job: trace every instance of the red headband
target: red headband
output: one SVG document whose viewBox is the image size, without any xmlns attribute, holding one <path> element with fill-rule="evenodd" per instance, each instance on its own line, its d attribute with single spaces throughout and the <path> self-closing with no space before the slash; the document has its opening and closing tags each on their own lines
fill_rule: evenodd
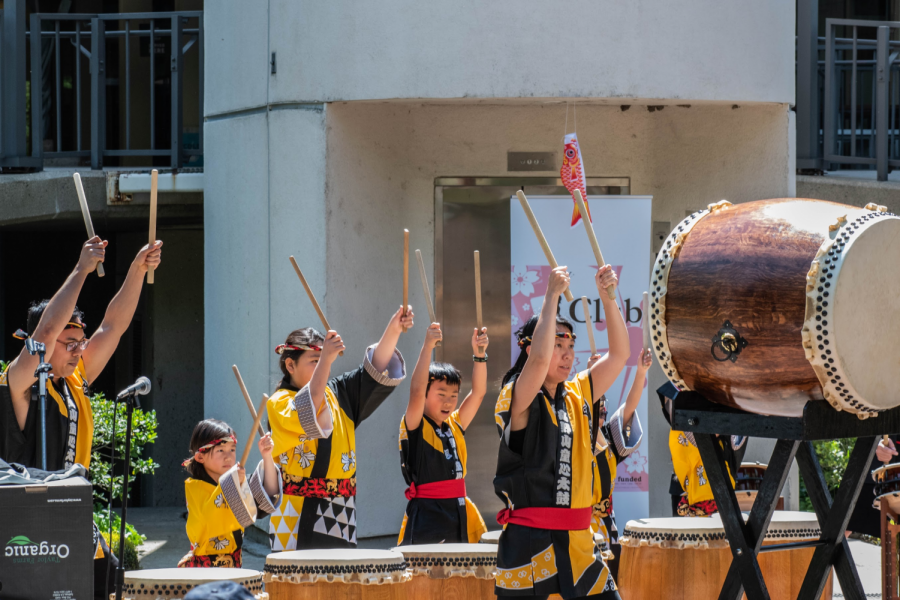
<svg viewBox="0 0 900 600">
<path fill-rule="evenodd" d="M 299 345 L 281 344 L 275 347 L 276 354 L 282 355 L 286 351 L 320 351 L 323 349 L 319 346 L 313 345 Z"/>
<path fill-rule="evenodd" d="M 207 453 L 213 448 L 224 443 L 231 442 L 237 443 L 234 434 L 227 437 L 215 440 L 207 444 L 200 447 L 195 453 Z M 193 462 L 193 457 L 186 459 L 183 463 L 182 461 L 182 466 L 186 467 Z"/>
</svg>

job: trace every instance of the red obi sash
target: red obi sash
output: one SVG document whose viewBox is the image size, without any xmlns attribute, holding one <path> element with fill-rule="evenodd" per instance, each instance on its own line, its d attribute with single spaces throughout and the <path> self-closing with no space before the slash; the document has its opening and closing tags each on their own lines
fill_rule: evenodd
<svg viewBox="0 0 900 600">
<path fill-rule="evenodd" d="M 465 479 L 453 479 L 418 485 L 412 482 L 404 494 L 409 501 L 414 498 L 435 499 L 452 499 L 466 497 Z"/>
<path fill-rule="evenodd" d="M 509 523 L 537 529 L 576 531 L 590 528 L 592 512 L 592 507 L 578 509 L 562 508 L 529 507 L 512 510 L 506 509 L 500 511 L 497 516 L 497 521 L 502 525 Z"/>
</svg>

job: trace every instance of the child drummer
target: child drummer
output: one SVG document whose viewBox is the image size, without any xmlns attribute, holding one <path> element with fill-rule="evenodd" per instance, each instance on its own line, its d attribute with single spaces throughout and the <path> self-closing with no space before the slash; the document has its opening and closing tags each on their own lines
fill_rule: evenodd
<svg viewBox="0 0 900 600">
<path fill-rule="evenodd" d="M 460 373 L 452 364 L 431 362 L 432 351 L 443 336 L 439 323 L 433 323 L 426 331 L 425 340 L 410 383 L 410 397 L 405 416 L 401 419 L 399 441 L 403 475 L 409 487 L 406 491 L 408 501 L 397 545 L 441 543 L 478 543 L 487 529 L 478 510 L 466 495 L 465 484 L 467 453 L 465 432 L 477 413 L 487 389 L 487 347 L 489 342 L 485 328 L 473 330 L 471 341 L 473 353 L 472 388 L 457 410 L 461 379 Z"/>
<path fill-rule="evenodd" d="M 225 423 L 216 419 L 206 419 L 195 426 L 190 443 L 191 457 L 182 463 L 191 476 L 185 482 L 185 492 L 188 514 L 186 529 L 192 550 L 180 560 L 177 567 L 212 567 L 241 568 L 243 534 L 245 527 L 252 525 L 254 519 L 244 510 L 240 510 L 230 504 L 242 501 L 240 497 L 223 491 L 229 483 L 225 478 L 230 477 L 229 472 L 236 462 L 236 439 L 233 429 Z M 272 460 L 273 442 L 268 433 L 257 443 L 262 459 L 248 482 L 258 513 L 271 514 L 280 503 L 281 497 L 280 473 Z M 247 474 L 241 465 L 238 470 L 240 483 L 244 483 Z"/>
<path fill-rule="evenodd" d="M 274 450 L 282 469 L 283 500 L 270 520 L 270 540 L 273 551 L 334 548 L 354 548 L 356 544 L 356 428 L 377 409 L 406 376 L 404 361 L 396 346 L 402 330 L 413 326 L 413 312 L 409 306 L 406 313 L 400 308 L 392 316 L 379 342 L 367 348 L 360 367 L 338 376 L 331 378 L 331 365 L 345 346 L 337 332 L 329 331 L 324 335 L 310 327 L 295 330 L 275 350 L 279 357 L 283 378 L 267 404 L 267 416 L 271 427 Z"/>
<path fill-rule="evenodd" d="M 505 376 L 495 415 L 502 434 L 494 485 L 498 496 L 508 505 L 497 517 L 506 526 L 498 545 L 496 595 L 541 596 L 558 593 L 566 600 L 583 596 L 595 596 L 600 600 L 620 600 L 614 581 L 602 557 L 595 554 L 591 521 L 594 492 L 592 482 L 595 467 L 591 415 L 603 393 L 612 385 L 626 363 L 630 351 L 627 328 L 615 301 L 609 298 L 605 289 L 616 283 L 616 275 L 608 265 L 599 269 L 594 279 L 607 316 L 609 353 L 572 381 L 568 381 L 574 357 L 574 337 L 571 323 L 556 314 L 559 297 L 569 286 L 569 276 L 564 266 L 552 269 L 540 316 L 532 319 L 516 334 L 522 349 L 514 367 Z"/>
</svg>

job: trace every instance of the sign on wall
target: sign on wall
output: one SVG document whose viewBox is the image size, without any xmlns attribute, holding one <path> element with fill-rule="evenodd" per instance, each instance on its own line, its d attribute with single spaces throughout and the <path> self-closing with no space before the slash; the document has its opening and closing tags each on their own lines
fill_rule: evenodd
<svg viewBox="0 0 900 600">
<path fill-rule="evenodd" d="M 631 355 L 624 369 L 606 394 L 610 415 L 624 402 L 634 380 L 641 346 L 644 311 L 641 298 L 649 283 L 652 196 L 589 196 L 589 202 L 594 228 L 605 260 L 612 265 L 618 275 L 617 302 L 625 318 L 630 337 Z M 572 375 L 587 368 L 590 349 L 580 297 L 585 295 L 589 300 L 598 352 L 606 353 L 608 349 L 605 315 L 594 281 L 594 276 L 598 267 L 582 224 L 571 227 L 572 199 L 570 195 L 529 197 L 529 202 L 558 263 L 566 266 L 572 274 L 570 288 L 576 300 L 571 303 L 562 298 L 559 309 L 561 314 L 573 322 L 577 335 Z M 519 354 L 515 333 L 531 316 L 540 312 L 550 268 L 517 198 L 513 196 L 510 201 L 511 261 L 511 356 L 514 363 Z M 649 517 L 649 441 L 646 435 L 648 394 L 646 381 L 637 413 L 645 429 L 645 437 L 640 448 L 619 465 L 613 497 L 613 505 L 620 531 L 628 520 Z"/>
</svg>

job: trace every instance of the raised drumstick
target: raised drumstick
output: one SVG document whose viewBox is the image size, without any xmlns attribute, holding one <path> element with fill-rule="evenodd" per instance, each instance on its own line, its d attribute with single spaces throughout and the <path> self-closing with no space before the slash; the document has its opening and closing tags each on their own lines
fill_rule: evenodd
<svg viewBox="0 0 900 600">
<path fill-rule="evenodd" d="M 580 191 L 576 189 L 574 192 L 575 197 L 592 249 L 599 267 L 603 267 L 606 264 L 602 256 L 592 225 L 591 220 Z M 608 297 L 614 301 L 616 298 L 614 285 L 610 285 L 607 289 Z"/>
<path fill-rule="evenodd" d="M 427 280 L 424 262 L 421 251 L 422 250 L 416 249 L 416 253 L 421 281 L 423 286 L 423 290 L 425 297 L 427 309 L 431 323 L 436 323 L 437 321 Z M 437 341 L 436 346 L 441 346 L 441 342 Z"/>
<path fill-rule="evenodd" d="M 483 326 L 482 301 L 481 280 L 480 257 L 480 252 L 475 249 L 474 254 L 475 284 L 476 318 L 476 322 L 479 334 L 481 333 Z M 483 351 L 483 347 L 479 345 L 479 351 Z"/>
<path fill-rule="evenodd" d="M 152 246 L 156 241 L 157 204 L 158 169 L 153 169 L 151 172 L 150 210 L 149 233 L 149 244 Z M 147 272 L 147 284 L 154 284 L 154 274 L 155 268 L 151 266 Z"/>
<path fill-rule="evenodd" d="M 588 337 L 590 346 L 591 356 L 593 356 L 597 354 L 595 339 L 593 329 L 593 323 L 591 319 L 588 300 L 585 296 L 581 296 L 581 301 L 583 308 Z"/>
<path fill-rule="evenodd" d="M 404 228 L 403 268 L 403 293 L 402 314 L 404 317 L 407 315 L 408 297 L 409 256 L 409 230 Z M 407 328 L 404 325 L 403 332 L 407 332 Z"/>
<path fill-rule="evenodd" d="M 257 417 L 257 412 L 255 409 L 247 389 L 241 376 L 237 366 L 233 364 L 232 369 L 235 375 L 243 396 L 250 412 L 255 421 Z M 265 434 L 262 427 L 258 421 L 254 428 L 258 427 L 260 436 L 266 435 Z"/>
<path fill-rule="evenodd" d="M 643 294 L 643 308 L 644 312 L 643 333 L 643 345 L 644 349 L 650 349 L 651 347 L 650 321 L 651 317 L 649 299 L 649 294 L 645 291 Z"/>
<path fill-rule="evenodd" d="M 81 178 L 79 173 L 74 173 L 74 180 L 77 194 L 81 208 L 87 231 L 88 239 L 95 237 L 95 234 L 89 210 L 82 183 Z M 99 278 L 105 276 L 105 272 L 102 263 L 98 263 L 96 270 Z"/>
<path fill-rule="evenodd" d="M 258 410 L 254 412 L 254 424 L 245 446 L 241 459 L 240 464 L 246 468 L 246 461 L 248 460 L 254 439 L 253 430 L 259 429 L 260 437 L 263 437 L 265 434 L 261 425 L 261 417 L 266 411 L 266 405 L 269 398 L 265 393 Z"/>
<path fill-rule="evenodd" d="M 325 328 L 327 333 L 331 328 L 324 313 L 321 308 L 297 263 L 294 257 L 290 255 L 289 259 L 298 276 L 322 323 Z M 343 351 L 341 351 L 339 356 L 343 356 Z"/>
<path fill-rule="evenodd" d="M 523 191 L 519 190 L 516 194 L 540 244 L 547 260 L 553 270 L 559 266 L 553 255 L 551 250 L 531 208 Z M 568 288 L 564 293 L 566 300 L 570 302 L 574 301 L 574 297 Z"/>
</svg>

